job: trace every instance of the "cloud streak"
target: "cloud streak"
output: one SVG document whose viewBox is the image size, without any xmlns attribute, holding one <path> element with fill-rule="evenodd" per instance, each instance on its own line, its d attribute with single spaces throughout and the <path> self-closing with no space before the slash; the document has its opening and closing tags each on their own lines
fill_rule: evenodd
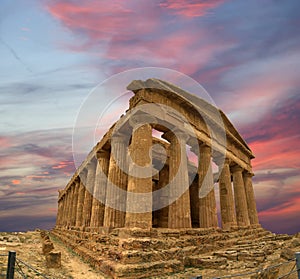
<svg viewBox="0 0 300 279">
<path fill-rule="evenodd" d="M 168 0 L 162 2 L 164 3 L 160 3 L 160 7 L 166 8 L 172 10 L 174 14 L 190 18 L 196 17 L 203 16 L 210 12 L 213 9 L 217 7 L 225 2 L 224 0 L 213 0 L 215 1 L 205 0 L 197 1 L 193 0 L 189 0 L 181 1 L 177 0 L 175 1 Z"/>
</svg>

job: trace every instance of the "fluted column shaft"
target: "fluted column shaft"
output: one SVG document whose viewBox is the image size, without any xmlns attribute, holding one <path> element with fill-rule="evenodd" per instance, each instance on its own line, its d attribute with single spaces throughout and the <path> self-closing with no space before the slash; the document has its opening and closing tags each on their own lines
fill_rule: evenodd
<svg viewBox="0 0 300 279">
<path fill-rule="evenodd" d="M 107 181 L 109 162 L 109 152 L 104 150 L 102 150 L 97 153 L 98 164 L 97 162 L 95 184 L 93 201 L 92 206 L 91 221 L 91 225 L 89 226 L 96 228 L 103 226 L 104 215 L 105 209 L 105 205 L 107 185 Z"/>
<path fill-rule="evenodd" d="M 225 159 L 222 169 L 220 170 L 219 185 L 220 202 L 221 214 L 222 228 L 225 229 L 230 229 L 230 227 L 235 226 L 237 225 L 235 213 L 234 208 L 234 200 L 232 187 L 231 182 L 231 175 L 230 170 L 229 163 L 228 159 Z"/>
<path fill-rule="evenodd" d="M 120 227 L 124 227 L 125 223 L 126 202 L 127 180 L 127 148 L 125 138 L 122 134 L 114 135 L 112 141 L 112 145 L 109 164 L 108 177 L 108 186 L 106 196 L 106 203 L 103 226 L 105 227 L 115 228 Z"/>
<path fill-rule="evenodd" d="M 212 171 L 211 158 L 211 148 L 205 144 L 201 144 L 199 150 L 199 155 L 198 172 L 199 180 L 198 178 L 199 186 L 199 190 L 206 195 L 199 199 L 199 224 L 201 228 L 218 227 L 218 223 L 216 205 L 216 201 L 215 197 L 213 175 Z"/>
<path fill-rule="evenodd" d="M 132 162 L 129 166 L 128 186 L 126 208 L 125 227 L 152 228 L 152 179 L 150 167 L 152 167 L 152 157 L 150 154 L 150 149 L 152 145 L 152 128 L 150 124 L 145 124 L 134 130 L 133 133 L 130 148 L 130 154 Z M 140 173 L 136 170 L 135 165 L 142 167 L 148 167 L 150 171 L 145 171 L 144 177 L 139 177 Z M 139 197 L 136 195 L 132 195 L 131 193 L 148 193 L 150 194 Z M 136 212 L 143 212 L 141 213 L 134 213 Z"/>
<path fill-rule="evenodd" d="M 65 226 L 65 222 L 66 208 L 66 197 L 64 194 L 61 199 L 62 199 L 62 211 L 60 224 L 61 226 Z"/>
<path fill-rule="evenodd" d="M 169 180 L 169 165 L 165 164 L 163 168 L 160 170 L 159 174 L 158 189 L 161 189 L 160 203 L 162 204 L 166 204 L 166 206 L 160 209 L 159 210 L 158 217 L 159 215 L 158 222 L 158 227 L 163 227 L 167 228 L 168 226 L 168 219 L 169 209 L 167 205 L 168 205 L 169 193 L 167 190 L 166 185 L 168 184 Z"/>
<path fill-rule="evenodd" d="M 73 189 L 74 188 L 70 187 L 69 188 L 67 191 L 67 198 L 68 202 L 67 213 L 67 226 L 70 226 L 71 222 L 72 205 L 72 197 Z"/>
<path fill-rule="evenodd" d="M 95 158 L 93 158 L 87 165 L 87 171 L 86 188 L 84 200 L 83 209 L 83 226 L 85 227 L 89 227 L 90 225 L 92 208 L 93 194 L 95 182 L 95 178 L 96 170 L 97 163 Z"/>
<path fill-rule="evenodd" d="M 80 181 L 78 197 L 77 209 L 76 220 L 76 227 L 80 227 L 83 226 L 83 211 L 84 201 L 86 189 L 85 185 L 87 172 L 85 168 L 80 174 Z"/>
<path fill-rule="evenodd" d="M 195 177 L 190 186 L 190 197 L 191 209 L 191 213 L 192 227 L 199 228 L 199 186 L 198 177 Z"/>
<path fill-rule="evenodd" d="M 60 227 L 61 225 L 62 209 L 63 203 L 62 205 L 62 200 L 61 198 L 58 202 L 57 218 L 56 221 L 56 227 Z"/>
<path fill-rule="evenodd" d="M 70 187 L 69 187 L 66 192 L 66 208 L 65 225 L 68 226 L 69 226 L 70 209 L 71 205 L 70 192 Z"/>
<path fill-rule="evenodd" d="M 170 134 L 169 139 L 170 139 L 169 154 L 169 166 L 170 200 L 168 219 L 168 228 L 191 228 L 191 215 L 190 206 L 189 187 L 188 168 L 187 164 L 186 143 L 186 138 L 184 133 L 179 132 L 174 135 Z"/>
<path fill-rule="evenodd" d="M 236 167 L 232 168 L 234 192 L 235 196 L 235 202 L 236 210 L 237 224 L 240 226 L 248 226 L 250 225 L 248 213 L 247 202 L 244 184 L 242 172 L 244 170 L 240 167 L 238 166 L 234 166 Z"/>
<path fill-rule="evenodd" d="M 77 212 L 78 198 L 79 187 L 79 183 L 78 178 L 76 181 L 75 179 L 73 186 L 72 184 L 73 190 L 72 201 L 72 205 L 71 222 L 71 226 L 75 226 L 76 224 L 76 216 Z"/>
<path fill-rule="evenodd" d="M 253 174 L 248 172 L 244 172 L 243 175 L 245 189 L 246 199 L 247 199 L 248 213 L 250 224 L 253 225 L 259 224 L 259 221 L 257 211 L 255 198 L 254 191 L 252 183 L 252 178 Z"/>
</svg>

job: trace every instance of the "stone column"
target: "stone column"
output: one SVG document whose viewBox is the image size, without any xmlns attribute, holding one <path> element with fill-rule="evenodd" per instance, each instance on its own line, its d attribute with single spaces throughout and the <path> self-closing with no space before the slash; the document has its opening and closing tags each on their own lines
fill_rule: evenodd
<svg viewBox="0 0 300 279">
<path fill-rule="evenodd" d="M 69 189 L 68 190 L 68 208 L 67 221 L 67 225 L 68 227 L 71 226 L 72 213 L 73 203 L 74 186 L 75 185 L 70 185 Z"/>
<path fill-rule="evenodd" d="M 68 226 L 67 225 L 68 219 L 68 200 L 69 202 L 68 197 L 68 193 L 69 192 L 65 191 L 64 198 L 64 205 L 65 203 L 64 208 L 64 227 Z"/>
<path fill-rule="evenodd" d="M 85 186 L 87 171 L 85 168 L 80 174 L 79 177 L 80 177 L 80 181 L 78 197 L 77 209 L 76 220 L 76 227 L 78 227 L 78 228 L 83 226 L 83 210 L 85 194 L 86 190 Z"/>
<path fill-rule="evenodd" d="M 56 227 L 60 227 L 61 225 L 62 209 L 63 204 L 62 201 L 61 197 L 58 201 L 58 207 L 57 214 L 56 223 Z"/>
<path fill-rule="evenodd" d="M 245 190 L 246 197 L 247 201 L 248 211 L 249 220 L 251 225 L 255 225 L 259 224 L 259 221 L 257 211 L 255 198 L 254 191 L 252 183 L 252 177 L 254 174 L 248 172 L 244 172 L 243 175 Z"/>
<path fill-rule="evenodd" d="M 150 149 L 152 145 L 152 128 L 150 124 L 145 124 L 135 129 L 133 132 L 131 143 L 129 149 L 132 162 L 129 166 L 128 186 L 127 195 L 125 227 L 151 228 L 152 226 L 152 157 L 150 153 Z M 136 167 L 144 167 L 142 171 L 138 171 Z M 132 196 L 131 192 L 137 194 Z M 140 197 L 137 193 L 141 193 Z M 143 212 L 141 213 L 133 213 L 135 212 Z M 143 193 L 147 193 L 144 196 Z"/>
<path fill-rule="evenodd" d="M 72 185 L 73 189 L 72 209 L 71 220 L 71 226 L 75 226 L 76 224 L 77 207 L 78 203 L 78 195 L 80 184 L 79 180 L 78 178 L 74 180 L 74 184 Z"/>
<path fill-rule="evenodd" d="M 199 190 L 205 196 L 199 199 L 199 223 L 201 228 L 218 227 L 217 211 L 216 206 L 213 177 L 211 161 L 211 147 L 205 144 L 201 144 L 199 150 L 198 174 L 199 178 L 198 180 L 199 186 Z"/>
<path fill-rule="evenodd" d="M 65 194 L 62 194 L 61 201 L 62 199 L 62 212 L 60 220 L 60 226 L 63 227 L 65 226 L 65 219 L 66 209 Z"/>
<path fill-rule="evenodd" d="M 69 189 L 67 189 L 65 193 L 65 204 L 66 202 L 65 210 L 64 223 L 65 227 L 67 227 L 69 223 L 68 219 L 69 215 L 69 205 L 70 207 L 69 203 L 70 205 L 69 193 Z"/>
<path fill-rule="evenodd" d="M 219 166 L 220 177 L 219 178 L 219 186 L 220 202 L 221 214 L 222 228 L 226 230 L 232 228 L 230 227 L 235 226 L 237 225 L 235 213 L 234 208 L 234 202 L 232 186 L 231 181 L 231 176 L 229 164 L 229 160 L 225 159 L 223 163 L 223 166 Z"/>
<path fill-rule="evenodd" d="M 199 187 L 198 176 L 195 176 L 190 186 L 190 197 L 191 209 L 191 213 L 192 227 L 197 228 L 201 227 L 200 226 L 199 221 Z"/>
<path fill-rule="evenodd" d="M 108 177 L 108 186 L 106 194 L 106 202 L 103 227 L 117 228 L 118 227 L 124 227 L 125 223 L 126 200 L 127 182 L 127 152 L 126 139 L 124 135 L 120 134 L 114 134 L 112 141 L 111 140 L 112 145 L 109 164 Z"/>
<path fill-rule="evenodd" d="M 174 134 L 169 132 L 166 135 L 170 142 L 169 151 L 169 175 L 170 191 L 169 195 L 170 201 L 168 216 L 168 228 L 192 228 L 191 221 L 190 201 L 189 190 L 189 182 L 187 161 L 186 146 L 187 135 L 185 133 L 178 131 L 175 136 Z"/>
<path fill-rule="evenodd" d="M 158 188 L 159 189 L 161 189 L 161 193 L 160 200 L 161 204 L 166 204 L 166 206 L 160 209 L 158 215 L 159 216 L 158 221 L 158 227 L 168 228 L 168 219 L 169 209 L 168 204 L 169 196 L 169 192 L 165 186 L 169 183 L 169 166 L 167 162 L 166 163 L 159 173 Z"/>
<path fill-rule="evenodd" d="M 96 228 L 103 226 L 104 215 L 105 209 L 106 191 L 107 187 L 107 181 L 109 162 L 109 158 L 110 154 L 109 151 L 104 150 L 100 150 L 97 154 L 98 163 L 97 164 L 96 171 L 95 184 L 93 201 L 92 205 L 91 222 L 91 227 Z"/>
<path fill-rule="evenodd" d="M 250 225 L 248 213 L 247 202 L 244 185 L 243 176 L 242 174 L 243 170 L 240 166 L 236 165 L 236 166 L 232 168 L 233 180 L 234 191 L 235 197 L 235 202 L 236 212 L 237 222 L 238 226 L 248 226 Z"/>
<path fill-rule="evenodd" d="M 83 208 L 83 226 L 85 227 L 89 227 L 90 225 L 92 208 L 93 194 L 95 182 L 95 178 L 97 162 L 95 157 L 88 162 L 86 167 L 87 169 L 86 189 L 85 194 Z"/>
</svg>

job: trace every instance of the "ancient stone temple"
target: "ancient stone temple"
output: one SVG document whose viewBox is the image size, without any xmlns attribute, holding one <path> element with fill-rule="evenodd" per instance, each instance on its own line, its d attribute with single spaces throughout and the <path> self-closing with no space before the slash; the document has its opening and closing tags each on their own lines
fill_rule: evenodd
<svg viewBox="0 0 300 279">
<path fill-rule="evenodd" d="M 257 235 L 265 233 L 259 224 L 252 182 L 251 160 L 254 156 L 246 143 L 221 110 L 202 99 L 166 82 L 155 79 L 144 81 L 134 81 L 127 87 L 135 94 L 130 100 L 129 108 L 95 146 L 73 176 L 65 188 L 59 192 L 57 220 L 56 226 L 52 233 L 61 239 L 76 252 L 85 258 L 98 269 L 114 278 L 140 278 L 180 271 L 186 266 L 197 265 L 199 256 L 227 245 L 227 239 L 240 235 Z"/>
</svg>

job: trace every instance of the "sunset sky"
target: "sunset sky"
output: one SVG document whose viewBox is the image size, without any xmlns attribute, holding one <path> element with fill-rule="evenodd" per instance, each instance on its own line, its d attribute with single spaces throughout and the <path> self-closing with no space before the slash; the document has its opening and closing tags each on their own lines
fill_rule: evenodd
<svg viewBox="0 0 300 279">
<path fill-rule="evenodd" d="M 0 11 L 0 51 L 1 55 L 0 72 L 0 182 L 0 231 L 14 231 L 54 227 L 57 207 L 57 190 L 64 187 L 75 170 L 72 153 L 72 130 L 76 116 L 81 104 L 95 86 L 115 73 L 138 67 L 163 67 L 179 71 L 193 78 L 207 90 L 215 102 L 226 114 L 247 142 L 256 157 L 252 162 L 255 175 L 254 184 L 260 220 L 264 227 L 275 232 L 292 233 L 300 231 L 300 37 L 300 0 L 244 0 L 238 1 L 210 0 L 130 0 L 126 1 L 78 0 L 2 0 Z M 123 112 L 128 106 L 128 100 L 123 100 Z M 112 111 L 117 117 L 121 111 Z"/>
</svg>

